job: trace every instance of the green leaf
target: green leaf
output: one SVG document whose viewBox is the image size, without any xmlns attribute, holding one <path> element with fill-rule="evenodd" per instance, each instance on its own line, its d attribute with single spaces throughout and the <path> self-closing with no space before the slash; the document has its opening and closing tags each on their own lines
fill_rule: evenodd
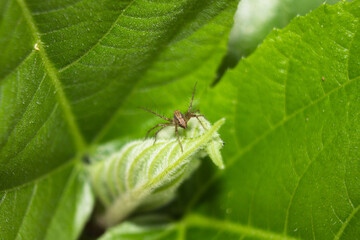
<svg viewBox="0 0 360 240">
<path fill-rule="evenodd" d="M 0 230 L 1 234 L 0 239 L 76 239 L 82 231 L 86 219 L 91 212 L 94 204 L 91 187 L 87 178 L 83 173 L 81 168 L 72 166 L 73 164 L 61 168 L 42 178 L 25 185 L 0 193 Z"/>
<path fill-rule="evenodd" d="M 143 226 L 143 224 L 137 224 L 129 222 L 126 222 L 122 224 L 113 228 L 105 233 L 99 240 L 109 240 L 116 239 L 120 240 L 124 239 L 131 240 L 153 239 L 162 240 L 167 240 L 165 239 L 171 240 L 176 238 L 177 232 L 178 227 L 173 224 L 163 224 L 165 223 L 159 224 L 160 223 Z"/>
<path fill-rule="evenodd" d="M 333 6 L 324 5 L 305 17 L 297 17 L 283 30 L 273 31 L 254 54 L 240 62 L 236 68 L 228 72 L 216 87 L 208 91 L 207 97 L 202 98 L 202 111 L 210 121 L 224 116 L 228 121 L 219 133 L 226 144 L 222 152 L 226 167 L 224 171 L 209 172 L 205 167 L 185 185 L 178 201 L 173 207 L 181 207 L 186 204 L 184 215 L 178 222 L 177 237 L 184 239 L 357 239 L 360 233 L 360 184 L 358 180 L 360 175 L 360 65 L 359 61 L 360 49 L 359 21 L 360 17 L 360 0 L 349 3 L 342 2 Z"/>
<path fill-rule="evenodd" d="M 212 217 L 235 222 L 287 236 L 306 239 L 314 238 L 321 239 L 337 238 L 354 239 L 359 233 L 357 213 L 360 201 L 358 176 L 360 172 L 359 158 L 359 88 L 358 61 L 359 53 L 358 48 L 360 41 L 358 33 L 360 15 L 358 9 L 360 1 L 349 4 L 341 3 L 334 6 L 325 5 L 305 17 L 296 18 L 284 31 L 273 31 L 267 40 L 253 56 L 240 63 L 236 69 L 228 73 L 217 88 L 212 91 L 204 102 L 209 104 L 205 112 L 209 119 L 220 116 L 227 117 L 231 127 L 221 133 L 229 147 L 224 148 L 224 157 L 227 168 L 225 172 L 214 177 L 209 184 L 209 192 L 217 184 L 221 190 L 212 200 L 203 203 L 198 211 L 206 215 L 212 209 Z M 213 209 L 221 203 L 221 208 Z"/>
<path fill-rule="evenodd" d="M 186 138 L 179 138 L 181 145 L 174 134 L 174 130 L 163 132 L 163 136 L 155 144 L 154 139 L 133 141 L 128 143 L 120 149 L 109 156 L 89 166 L 89 170 L 94 188 L 98 196 L 106 208 L 104 216 L 99 221 L 103 226 L 107 227 L 112 226 L 124 219 L 140 207 L 142 211 L 146 211 L 161 207 L 174 199 L 176 191 L 180 184 L 192 174 L 196 170 L 200 163 L 200 157 L 210 156 L 215 164 L 217 164 L 220 168 L 224 168 L 220 152 L 223 143 L 217 132 L 226 119 L 221 119 L 212 126 L 207 120 L 202 119 L 201 123 L 197 119 L 193 119 L 189 122 L 189 128 L 184 134 Z"/>
<path fill-rule="evenodd" d="M 81 203 L 92 198 L 91 192 L 86 191 L 86 184 L 79 185 L 75 191 L 68 179 L 80 177 L 64 173 L 71 172 L 78 176 L 77 167 L 83 156 L 90 152 L 94 144 L 121 137 L 144 137 L 143 127 L 151 124 L 149 116 L 139 111 L 134 114 L 134 108 L 149 104 L 149 96 L 155 96 L 164 89 L 178 89 L 169 96 L 157 95 L 161 100 L 157 103 L 166 110 L 185 103 L 185 96 L 196 80 L 200 82 L 197 88 L 201 89 L 215 77 L 216 67 L 226 51 L 226 43 L 236 5 L 236 0 L 207 1 L 193 0 L 172 1 L 132 0 L 119 1 L 113 0 L 75 0 L 53 1 L 31 0 L 0 0 L 0 189 L 0 194 L 5 197 L 1 205 L 1 235 L 9 239 L 16 238 L 35 239 L 49 237 L 75 239 L 91 211 L 91 204 L 84 210 Z M 71 198 L 82 192 L 77 201 L 73 202 L 71 213 L 83 212 L 77 215 L 57 213 L 53 204 L 68 206 Z M 45 182 L 41 191 L 36 191 L 36 183 Z M 21 201 L 9 201 L 14 197 L 21 195 Z M 61 197 L 61 192 L 68 193 L 67 197 Z M 13 202 L 12 208 L 7 205 L 8 201 Z M 16 230 L 11 226 L 24 226 Z M 14 209 L 19 209 L 17 214 L 13 215 Z M 59 192 L 51 194 L 52 188 Z M 36 231 L 37 235 L 27 234 Z M 58 228 L 64 231 L 61 235 Z"/>
</svg>

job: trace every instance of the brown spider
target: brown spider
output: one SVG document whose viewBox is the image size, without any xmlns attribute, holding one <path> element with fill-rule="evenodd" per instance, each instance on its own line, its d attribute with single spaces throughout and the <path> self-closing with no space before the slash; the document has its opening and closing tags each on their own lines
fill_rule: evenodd
<svg viewBox="0 0 360 240">
<path fill-rule="evenodd" d="M 200 120 L 199 117 L 203 117 L 206 119 L 204 115 L 198 114 L 193 114 L 200 111 L 198 110 L 191 112 L 192 105 L 194 97 L 196 86 L 196 82 L 195 84 L 191 101 L 187 112 L 184 116 L 179 110 L 175 110 L 172 119 L 165 117 L 145 108 L 142 108 L 142 109 L 151 113 L 163 119 L 168 121 L 170 123 L 160 123 L 155 126 L 148 131 L 146 135 L 147 138 L 150 133 L 150 132 L 156 128 L 161 126 L 162 127 L 158 130 L 157 130 L 154 136 L 155 137 L 154 142 L 155 145 L 157 135 L 161 130 L 168 126 L 175 126 L 175 133 L 177 137 L 177 139 L 181 148 L 182 153 L 183 152 L 183 148 L 179 137 L 178 130 L 178 126 L 186 130 L 188 121 L 193 117 L 197 118 L 197 119 L 205 130 L 206 130 L 205 126 L 203 124 Z"/>
</svg>

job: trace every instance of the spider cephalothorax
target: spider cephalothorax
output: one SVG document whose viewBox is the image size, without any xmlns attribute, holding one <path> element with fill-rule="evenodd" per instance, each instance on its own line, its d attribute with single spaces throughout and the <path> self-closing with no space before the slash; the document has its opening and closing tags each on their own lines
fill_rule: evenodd
<svg viewBox="0 0 360 240">
<path fill-rule="evenodd" d="M 192 112 L 191 111 L 193 101 L 196 87 L 196 84 L 195 84 L 191 101 L 188 110 L 185 115 L 183 114 L 178 110 L 174 111 L 173 117 L 172 119 L 165 117 L 145 108 L 141 108 L 167 121 L 169 122 L 167 123 L 160 123 L 155 126 L 148 131 L 146 136 L 148 136 L 152 130 L 153 130 L 158 127 L 162 127 L 161 128 L 157 130 L 154 136 L 155 137 L 154 142 L 155 145 L 157 135 L 161 130 L 168 126 L 175 126 L 175 133 L 180 146 L 183 153 L 183 149 L 179 136 L 178 131 L 178 127 L 185 129 L 187 128 L 187 124 L 190 119 L 194 117 L 197 118 L 200 123 L 204 129 L 206 129 L 203 124 L 200 120 L 199 117 L 204 117 L 205 119 L 204 115 L 198 114 L 194 114 L 200 111 L 196 110 Z"/>
</svg>

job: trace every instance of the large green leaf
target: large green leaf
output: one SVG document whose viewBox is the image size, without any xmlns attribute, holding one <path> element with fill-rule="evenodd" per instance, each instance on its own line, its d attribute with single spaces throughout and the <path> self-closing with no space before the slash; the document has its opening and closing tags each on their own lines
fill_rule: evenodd
<svg viewBox="0 0 360 240">
<path fill-rule="evenodd" d="M 226 169 L 222 171 L 214 171 L 205 166 L 185 185 L 178 201 L 172 206 L 185 212 L 180 220 L 175 223 L 175 230 L 179 239 L 232 239 L 358 239 L 360 235 L 360 160 L 360 37 L 359 33 L 360 1 L 349 3 L 342 2 L 333 6 L 324 5 L 307 16 L 295 18 L 290 25 L 283 30 L 273 31 L 256 52 L 250 57 L 241 61 L 235 69 L 228 72 L 216 87 L 208 91 L 206 97 L 202 98 L 202 110 L 211 121 L 223 116 L 228 120 L 219 133 L 226 144 L 223 153 Z M 109 231 L 108 239 L 132 239 L 128 236 L 123 237 L 123 232 L 118 232 L 121 226 Z M 170 223 L 165 231 L 174 232 L 174 223 Z M 148 225 L 137 225 L 140 234 Z M 155 239 L 165 239 L 166 235 L 164 231 L 164 237 L 160 236 Z"/>
<path fill-rule="evenodd" d="M 0 5 L 0 193 L 1 239 L 23 238 L 28 239 L 72 239 L 77 237 L 92 209 L 93 196 L 87 184 L 79 173 L 79 163 L 95 142 L 122 136 L 130 132 L 137 137 L 142 137 L 146 134 L 138 126 L 142 124 L 149 126 L 151 116 L 138 112 L 138 117 L 134 119 L 127 112 L 131 105 L 144 106 L 149 105 L 149 96 L 155 96 L 163 89 L 157 85 L 168 84 L 167 89 L 177 89 L 170 97 L 159 99 L 158 104 L 173 108 L 174 104 L 185 103 L 184 93 L 191 92 L 194 82 L 199 80 L 199 89 L 215 77 L 216 67 L 226 51 L 226 43 L 237 1 L 233 0 L 175 0 L 171 1 L 131 0 L 118 1 L 114 0 L 58 0 L 54 1 L 32 0 L 2 0 Z M 127 120 L 122 122 L 125 113 Z"/>
</svg>

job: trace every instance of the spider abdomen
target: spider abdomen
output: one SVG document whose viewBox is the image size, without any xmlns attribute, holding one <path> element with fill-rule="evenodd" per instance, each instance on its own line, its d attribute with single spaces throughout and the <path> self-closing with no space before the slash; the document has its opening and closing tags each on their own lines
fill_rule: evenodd
<svg viewBox="0 0 360 240">
<path fill-rule="evenodd" d="M 187 122 L 185 116 L 178 110 L 177 109 L 174 113 L 174 121 L 179 124 L 179 126 L 185 129 L 187 128 Z"/>
</svg>

